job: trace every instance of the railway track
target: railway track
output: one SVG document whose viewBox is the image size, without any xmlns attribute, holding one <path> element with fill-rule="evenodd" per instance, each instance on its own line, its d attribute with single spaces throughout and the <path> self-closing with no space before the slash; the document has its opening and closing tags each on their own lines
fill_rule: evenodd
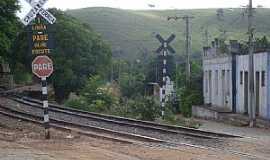
<svg viewBox="0 0 270 160">
<path fill-rule="evenodd" d="M 136 135 L 140 135 L 148 137 L 152 137 L 157 139 L 161 139 L 165 141 L 182 142 L 195 144 L 202 143 L 206 144 L 210 142 L 213 143 L 222 143 L 221 139 L 217 137 L 203 134 L 193 133 L 189 133 L 186 131 L 182 131 L 162 128 L 155 126 L 151 123 L 147 125 L 143 124 L 149 122 L 139 121 L 130 119 L 130 121 L 124 121 L 118 116 L 119 120 L 110 119 L 91 115 L 89 115 L 94 113 L 87 112 L 77 113 L 80 111 L 75 112 L 70 110 L 66 108 L 61 107 L 55 108 L 55 106 L 50 106 L 50 118 L 64 121 L 71 122 L 82 125 L 86 125 L 104 128 L 115 131 L 118 131 L 126 133 L 131 133 Z M 14 106 L 13 109 L 28 113 L 34 115 L 43 116 L 43 110 L 42 106 L 38 103 L 29 102 L 24 99 L 12 98 L 16 102 L 23 105 L 18 106 Z"/>
<path fill-rule="evenodd" d="M 164 143 L 164 141 L 149 137 L 126 133 L 120 132 L 115 131 L 103 128 L 86 125 L 78 124 L 61 120 L 53 119 L 51 117 L 50 122 L 51 120 L 50 126 L 53 128 L 71 132 L 75 132 L 84 135 L 99 138 L 111 140 L 116 141 L 123 143 L 133 143 L 137 141 L 142 142 L 160 143 Z M 24 121 L 29 122 L 40 125 L 43 125 L 43 117 L 19 111 L 0 105 L 0 114 L 13 118 L 19 119 Z"/>
<path fill-rule="evenodd" d="M 250 159 L 259 158 L 250 154 L 226 149 L 223 147 L 223 139 L 230 138 L 234 138 L 239 136 L 216 133 L 211 134 L 210 132 L 200 131 L 202 130 L 190 129 L 193 131 L 190 135 L 182 131 L 187 131 L 187 128 L 181 129 L 181 127 L 163 125 L 150 122 L 139 121 L 131 119 L 105 115 L 65 108 L 57 105 L 50 105 L 51 121 L 51 126 L 55 128 L 71 131 L 72 130 L 78 133 L 94 137 L 118 141 L 125 143 L 135 143 L 139 142 L 144 144 L 147 143 L 156 145 L 176 148 L 180 146 L 186 146 L 209 150 L 227 152 Z M 12 99 L 22 105 L 17 108 L 15 107 L 9 108 L 11 107 L 0 106 L 0 113 L 15 118 L 24 119 L 31 122 L 42 124 L 42 108 L 39 101 L 34 99 L 13 97 Z M 117 125 L 111 128 L 98 123 L 95 125 L 83 121 L 86 119 L 90 119 L 90 121 L 102 121 L 102 123 L 109 123 L 109 125 Z M 72 117 L 71 119 L 64 118 L 62 119 L 56 118 L 61 116 Z M 122 130 L 119 126 L 120 124 L 124 128 L 129 128 L 126 130 Z M 81 120 L 75 120 L 79 117 L 83 117 Z M 195 130 L 202 134 L 195 134 Z M 166 128 L 170 128 L 167 133 Z M 212 135 L 207 135 L 208 132 Z M 151 132 L 146 134 L 145 132 Z M 191 142 L 190 139 L 194 139 Z"/>
<path fill-rule="evenodd" d="M 79 110 L 65 107 L 53 104 L 49 104 L 50 108 L 48 109 L 53 112 L 60 112 L 65 113 L 71 115 L 79 116 L 87 118 L 94 120 L 100 121 L 117 124 L 127 126 L 139 127 L 140 128 L 158 130 L 156 131 L 162 132 L 180 134 L 188 136 L 203 138 L 209 139 L 222 138 L 241 138 L 241 136 L 214 132 L 207 131 L 179 126 L 167 125 L 151 122 L 138 120 L 127 118 L 115 116 L 107 115 Z M 41 109 L 43 109 L 41 105 L 42 105 L 42 102 L 38 100 L 27 97 L 18 96 L 15 98 L 11 98 L 19 103 L 20 103 Z"/>
</svg>

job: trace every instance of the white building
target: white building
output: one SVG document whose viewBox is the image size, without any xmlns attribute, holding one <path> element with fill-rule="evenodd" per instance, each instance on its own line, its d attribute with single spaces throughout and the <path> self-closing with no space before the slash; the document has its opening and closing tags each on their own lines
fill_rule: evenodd
<svg viewBox="0 0 270 160">
<path fill-rule="evenodd" d="M 260 53 L 254 54 L 254 70 L 255 98 L 256 115 L 263 118 L 267 118 L 270 119 L 270 103 L 269 105 L 270 99 L 270 87 L 269 83 L 270 77 L 269 78 L 270 66 L 270 53 Z M 237 103 L 237 107 L 236 109 L 237 113 L 248 113 L 248 97 L 249 92 L 248 79 L 249 79 L 248 68 L 249 56 L 247 55 L 236 56 L 236 61 L 237 65 L 236 70 L 236 80 L 237 88 L 236 86 L 237 91 L 236 95 Z"/>
<path fill-rule="evenodd" d="M 203 79 L 204 86 L 203 91 L 204 97 L 204 101 L 206 105 L 210 105 L 214 107 L 222 108 L 236 113 L 247 114 L 249 113 L 248 108 L 249 80 L 248 73 L 249 55 L 239 55 L 239 44 L 235 41 L 231 41 L 230 46 L 227 46 L 228 50 L 228 53 L 221 53 L 219 43 L 217 39 L 212 43 L 212 47 L 205 47 L 203 54 L 203 70 L 204 74 Z M 270 77 L 270 53 L 265 52 L 263 53 L 258 53 L 254 54 L 254 72 L 255 91 L 256 113 L 257 116 L 266 119 L 270 119 L 270 84 L 268 84 Z"/>
</svg>

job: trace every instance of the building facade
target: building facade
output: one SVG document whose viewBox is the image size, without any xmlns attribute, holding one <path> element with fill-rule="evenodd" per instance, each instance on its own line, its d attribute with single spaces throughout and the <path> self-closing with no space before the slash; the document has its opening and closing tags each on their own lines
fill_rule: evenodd
<svg viewBox="0 0 270 160">
<path fill-rule="evenodd" d="M 249 77 L 248 75 L 249 55 L 239 53 L 240 44 L 235 41 L 231 41 L 230 45 L 226 46 L 228 50 L 227 49 L 227 53 L 222 53 L 220 49 L 219 43 L 216 39 L 212 44 L 212 47 L 205 47 L 203 54 L 203 70 L 204 74 L 203 79 L 204 86 L 203 90 L 204 100 L 205 104 L 213 107 L 222 108 L 235 113 L 248 114 L 249 112 L 248 107 L 249 103 Z M 270 78 L 270 53 L 266 52 L 260 53 L 254 53 L 254 72 L 255 92 L 256 116 L 265 119 L 270 119 L 270 86 L 269 82 Z"/>
<path fill-rule="evenodd" d="M 260 117 L 270 119 L 270 84 L 269 85 L 270 76 L 269 78 L 270 72 L 270 53 L 265 52 L 263 53 L 258 53 L 254 54 L 254 73 L 255 105 L 256 109 L 255 110 L 256 115 Z M 237 65 L 236 70 L 236 77 L 237 91 L 236 95 L 237 99 L 237 113 L 241 113 L 246 114 L 250 111 L 248 111 L 249 91 L 249 77 L 248 68 L 249 56 L 247 55 L 236 56 L 236 61 Z"/>
</svg>

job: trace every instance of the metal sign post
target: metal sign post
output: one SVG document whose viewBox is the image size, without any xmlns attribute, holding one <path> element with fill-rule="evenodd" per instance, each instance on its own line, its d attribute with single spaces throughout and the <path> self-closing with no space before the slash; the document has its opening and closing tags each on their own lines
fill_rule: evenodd
<svg viewBox="0 0 270 160">
<path fill-rule="evenodd" d="M 51 59 L 49 57 L 45 56 L 38 56 L 33 60 L 32 65 L 32 71 L 37 77 L 41 78 L 42 90 L 42 97 L 44 113 L 44 119 L 45 137 L 46 139 L 50 139 L 50 134 L 49 130 L 50 126 L 49 122 L 48 105 L 48 92 L 46 78 L 50 76 L 53 72 L 53 63 Z"/>
<path fill-rule="evenodd" d="M 26 16 L 21 20 L 24 25 L 27 26 L 37 17 L 37 23 L 33 24 L 31 27 L 31 43 L 30 41 L 31 52 L 33 56 L 40 55 L 36 57 L 35 58 L 32 63 L 32 71 L 37 77 L 41 78 L 42 90 L 42 97 L 44 113 L 44 119 L 45 137 L 46 139 L 50 139 L 50 133 L 49 129 L 50 127 L 48 109 L 49 105 L 48 104 L 48 94 L 47 83 L 46 79 L 53 73 L 53 63 L 51 59 L 47 56 L 44 56 L 51 53 L 52 46 L 51 43 L 51 38 L 49 34 L 47 33 L 48 25 L 47 25 L 41 21 L 41 18 L 43 18 L 50 24 L 51 24 L 55 23 L 56 19 L 51 13 L 42 8 L 44 5 L 48 0 L 41 0 L 37 1 L 33 0 L 24 0 L 27 2 L 31 5 L 32 8 Z"/>
<path fill-rule="evenodd" d="M 167 61 L 166 57 L 167 57 L 169 52 L 174 53 L 175 53 L 175 50 L 168 44 L 171 42 L 175 39 L 175 35 L 173 34 L 166 40 L 165 40 L 158 34 L 157 33 L 156 37 L 162 45 L 158 48 L 156 52 L 158 53 L 162 52 L 163 60 L 162 78 L 162 84 L 161 89 L 162 87 L 161 96 L 161 110 L 162 110 L 161 114 L 163 119 L 164 119 L 165 112 L 166 94 L 166 83 L 168 75 L 167 74 Z"/>
<path fill-rule="evenodd" d="M 48 93 L 47 84 L 46 77 L 42 77 L 41 79 L 42 89 L 42 95 L 43 107 L 44 123 L 45 133 L 45 137 L 46 139 L 50 139 L 50 130 L 49 132 L 50 125 L 48 107 L 49 107 L 48 104 Z"/>
</svg>

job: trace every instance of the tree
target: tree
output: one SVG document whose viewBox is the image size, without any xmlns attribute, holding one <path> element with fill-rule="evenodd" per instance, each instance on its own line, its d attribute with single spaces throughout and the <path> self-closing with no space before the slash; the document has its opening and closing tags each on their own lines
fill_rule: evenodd
<svg viewBox="0 0 270 160">
<path fill-rule="evenodd" d="M 111 61 L 111 51 L 109 45 L 105 44 L 97 33 L 94 32 L 90 26 L 82 23 L 76 19 L 59 10 L 55 9 L 48 10 L 57 18 L 57 22 L 50 28 L 54 34 L 55 48 L 49 56 L 51 56 L 54 62 L 54 72 L 52 76 L 49 80 L 53 85 L 55 91 L 56 101 L 61 102 L 66 98 L 67 98 L 70 92 L 77 92 L 85 86 L 87 80 L 90 75 L 99 75 L 103 78 L 107 76 L 109 68 Z M 30 66 L 32 59 L 32 55 L 30 54 L 27 42 L 27 32 L 21 32 L 18 39 L 17 44 L 13 50 L 13 58 L 17 58 L 14 66 L 21 66 L 17 64 L 23 64 L 26 69 L 30 72 Z"/>
<path fill-rule="evenodd" d="M 11 47 L 14 40 L 15 39 L 18 28 L 18 23 L 16 15 L 16 11 L 19 9 L 18 2 L 17 0 L 1 0 L 0 3 L 0 47 L 0 59 L 2 58 L 6 60 L 8 60 L 9 55 L 10 51 L 10 47 Z"/>
<path fill-rule="evenodd" d="M 102 75 L 104 78 L 108 72 L 111 61 L 111 51 L 109 46 L 102 41 L 100 36 L 92 30 L 90 26 L 81 23 L 77 20 L 58 10 L 53 9 L 49 11 L 56 16 L 58 20 L 55 26 L 56 33 L 55 31 L 56 47 L 54 55 L 53 53 L 53 58 L 55 62 L 55 72 L 53 75 L 52 80 L 56 93 L 56 98 L 59 100 L 66 98 L 70 92 L 77 91 L 82 88 L 85 84 L 88 76 L 97 74 Z"/>
</svg>

